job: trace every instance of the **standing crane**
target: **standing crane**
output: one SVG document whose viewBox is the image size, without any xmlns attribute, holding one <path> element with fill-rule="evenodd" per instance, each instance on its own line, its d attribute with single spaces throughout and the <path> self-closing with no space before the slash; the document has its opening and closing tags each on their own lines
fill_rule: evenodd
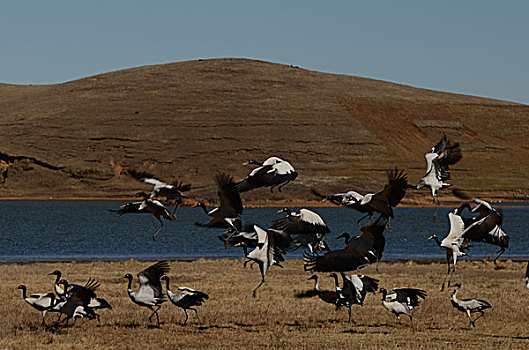
<svg viewBox="0 0 529 350">
<path fill-rule="evenodd" d="M 22 296 L 26 303 L 31 306 L 37 310 L 42 312 L 42 319 L 41 326 L 46 326 L 45 322 L 45 318 L 46 312 L 52 309 L 55 304 L 55 293 L 37 293 L 31 294 L 28 298 L 27 293 L 27 287 L 24 285 L 19 285 L 17 289 L 22 289 Z"/>
<path fill-rule="evenodd" d="M 424 290 L 412 288 L 395 288 L 391 291 L 395 292 L 388 295 L 387 290 L 381 287 L 380 292 L 382 295 L 382 304 L 386 309 L 396 315 L 400 325 L 400 315 L 404 315 L 409 316 L 413 332 L 415 329 L 411 312 L 413 309 L 419 306 L 421 297 L 424 300 L 427 296 L 427 292 Z"/>
<path fill-rule="evenodd" d="M 166 301 L 160 280 L 161 277 L 169 272 L 169 264 L 165 261 L 161 261 L 143 270 L 137 274 L 139 283 L 140 284 L 139 289 L 135 292 L 132 291 L 132 275 L 128 273 L 124 276 L 128 281 L 127 291 L 130 298 L 134 303 L 140 306 L 149 308 L 153 313 L 148 317 L 150 322 L 155 314 L 156 316 L 158 328 L 160 324 L 158 312 L 162 304 Z"/>
<path fill-rule="evenodd" d="M 237 183 L 236 186 L 239 192 L 244 192 L 258 188 L 265 187 L 270 187 L 271 193 L 275 187 L 278 186 L 278 192 L 281 192 L 282 187 L 297 178 L 298 174 L 290 163 L 277 157 L 270 157 L 262 163 L 255 160 L 251 160 L 244 164 L 252 164 L 259 165 L 259 167 L 255 169 L 243 180 Z"/>
<path fill-rule="evenodd" d="M 167 294 L 171 302 L 176 306 L 181 308 L 184 312 L 186 317 L 183 325 L 185 326 L 188 319 L 188 315 L 187 310 L 193 310 L 198 318 L 197 310 L 193 307 L 200 306 L 209 297 L 206 293 L 200 292 L 190 288 L 186 287 L 179 287 L 178 290 L 181 291 L 177 294 L 173 293 L 170 289 L 170 280 L 168 276 L 165 275 L 161 277 L 161 280 L 166 282 L 166 286 Z"/>
<path fill-rule="evenodd" d="M 472 326 L 475 327 L 475 322 L 484 315 L 484 310 L 492 307 L 490 303 L 484 300 L 480 299 L 463 299 L 461 300 L 457 298 L 458 292 L 462 289 L 462 285 L 459 283 L 455 285 L 456 289 L 451 293 L 450 299 L 452 306 L 460 311 L 465 312 L 469 319 L 469 324 L 468 329 Z M 481 314 L 473 320 L 471 314 L 478 312 Z"/>
</svg>

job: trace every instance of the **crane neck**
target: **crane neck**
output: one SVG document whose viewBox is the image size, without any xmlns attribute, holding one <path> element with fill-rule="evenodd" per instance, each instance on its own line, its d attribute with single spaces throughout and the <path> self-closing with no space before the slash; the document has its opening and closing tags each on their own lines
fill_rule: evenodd
<svg viewBox="0 0 529 350">
<path fill-rule="evenodd" d="M 166 280 L 165 278 L 166 286 L 167 294 L 169 294 L 170 290 L 170 282 L 168 278 Z"/>
<path fill-rule="evenodd" d="M 203 212 L 208 215 L 209 215 L 209 213 L 207 209 L 205 204 L 203 202 L 199 202 L 201 203 L 198 203 L 198 205 L 201 209 L 202 207 Z"/>
<path fill-rule="evenodd" d="M 27 291 L 27 288 L 24 286 L 22 286 L 21 289 L 22 289 L 22 293 L 23 299 L 26 299 L 27 297 L 27 293 L 26 295 Z"/>
<path fill-rule="evenodd" d="M 61 278 L 61 274 L 59 271 L 57 275 L 56 274 L 55 284 L 59 284 L 59 282 Z"/>
<path fill-rule="evenodd" d="M 438 246 L 441 246 L 441 241 L 440 241 L 438 236 L 436 235 L 434 236 L 433 237 L 433 238 L 435 242 Z"/>
</svg>

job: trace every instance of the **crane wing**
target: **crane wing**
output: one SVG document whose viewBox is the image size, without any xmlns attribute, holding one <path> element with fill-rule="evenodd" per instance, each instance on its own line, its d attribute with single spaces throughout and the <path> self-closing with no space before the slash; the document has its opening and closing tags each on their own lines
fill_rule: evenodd
<svg viewBox="0 0 529 350">
<path fill-rule="evenodd" d="M 373 225 L 362 228 L 362 235 L 355 237 L 351 241 L 344 249 L 332 251 L 322 256 L 305 256 L 304 260 L 305 264 L 305 270 L 324 272 L 330 272 L 334 271 L 339 272 L 352 271 L 377 261 L 381 258 L 385 243 L 385 237 L 382 235 L 386 225 L 373 224 Z"/>
<path fill-rule="evenodd" d="M 137 274 L 140 285 L 138 292 L 139 295 L 145 292 L 145 289 L 152 289 L 154 297 L 158 297 L 163 296 L 163 292 L 161 283 L 160 279 L 163 275 L 168 273 L 170 269 L 167 261 L 161 261 L 145 269 Z"/>
<path fill-rule="evenodd" d="M 220 202 L 219 208 L 224 212 L 232 214 L 236 216 L 242 215 L 243 209 L 242 201 L 240 197 L 239 191 L 237 189 L 232 177 L 226 174 L 219 174 L 216 178 L 217 183 L 218 187 L 218 194 Z"/>
</svg>

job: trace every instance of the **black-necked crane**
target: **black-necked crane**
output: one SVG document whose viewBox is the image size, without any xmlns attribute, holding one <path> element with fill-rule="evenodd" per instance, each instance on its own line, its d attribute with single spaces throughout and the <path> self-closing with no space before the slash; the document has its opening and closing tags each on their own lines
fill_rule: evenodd
<svg viewBox="0 0 529 350">
<path fill-rule="evenodd" d="M 378 224 L 378 220 L 373 225 L 361 228 L 362 234 L 354 238 L 342 249 L 329 252 L 322 256 L 305 256 L 304 260 L 305 264 L 304 269 L 307 270 L 321 272 L 343 272 L 352 271 L 363 267 L 369 264 L 374 263 L 380 260 L 385 246 L 385 242 L 384 231 L 387 223 Z"/>
<path fill-rule="evenodd" d="M 258 238 L 257 245 L 252 251 L 248 252 L 246 244 L 243 240 L 235 246 L 242 246 L 244 250 L 244 253 L 248 261 L 252 261 L 258 264 L 261 275 L 261 281 L 257 287 L 253 290 L 252 295 L 255 299 L 257 290 L 265 283 L 265 277 L 268 270 L 271 266 L 276 265 L 281 267 L 280 263 L 284 260 L 283 254 L 286 252 L 280 245 L 284 244 L 280 233 L 273 230 L 266 231 L 256 225 L 253 226 Z"/>
<path fill-rule="evenodd" d="M 250 160 L 247 164 L 252 164 L 259 165 L 259 167 L 255 169 L 243 180 L 236 184 L 238 190 L 240 193 L 262 187 L 270 187 L 270 191 L 273 192 L 274 187 L 279 186 L 277 191 L 281 192 L 283 186 L 296 179 L 298 174 L 290 163 L 277 157 L 270 157 L 262 163 L 255 160 Z"/>
<path fill-rule="evenodd" d="M 388 220 L 394 217 L 393 208 L 399 204 L 405 195 L 407 188 L 415 188 L 407 183 L 407 173 L 403 170 L 395 168 L 387 172 L 387 177 L 388 181 L 384 188 L 380 192 L 362 195 L 355 191 L 351 191 L 332 195 L 323 195 L 313 189 L 312 192 L 319 197 L 339 205 L 345 206 L 367 214 L 358 220 L 359 224 L 364 218 L 373 216 L 375 213 L 379 213 L 383 218 Z"/>
<path fill-rule="evenodd" d="M 220 240 L 224 242 L 226 249 L 228 246 L 243 246 L 243 241 L 246 248 L 253 248 L 257 247 L 258 237 L 254 227 L 256 225 L 252 223 L 253 224 L 247 225 L 240 231 L 231 228 L 224 232 L 219 238 Z"/>
<path fill-rule="evenodd" d="M 337 307 L 344 306 L 347 308 L 349 317 L 348 322 L 351 323 L 351 309 L 352 305 L 358 305 L 362 306 L 368 291 L 374 293 L 378 290 L 378 280 L 362 275 L 350 275 L 349 277 L 342 272 L 341 275 L 343 283 L 341 288 L 339 285 L 337 273 L 332 273 L 330 277 L 334 278 L 336 291 L 341 297 L 337 302 Z"/>
<path fill-rule="evenodd" d="M 142 192 L 138 193 L 137 196 L 142 196 L 150 199 L 159 198 L 164 198 L 176 205 L 171 217 L 176 221 L 178 220 L 176 214 L 182 203 L 182 199 L 187 197 L 181 192 L 188 192 L 191 188 L 191 184 L 184 184 L 180 181 L 174 181 L 173 183 L 169 184 L 160 180 L 153 175 L 143 172 L 139 172 L 131 170 L 126 171 L 132 176 L 141 182 L 149 184 L 153 186 L 153 187 L 149 195 Z"/>
<path fill-rule="evenodd" d="M 218 188 L 218 194 L 220 205 L 208 211 L 204 203 L 200 202 L 195 206 L 201 207 L 206 215 L 213 217 L 209 223 L 205 224 L 195 223 L 199 226 L 202 226 L 208 228 L 212 227 L 223 228 L 233 228 L 239 232 L 242 228 L 242 223 L 241 218 L 243 211 L 243 205 L 238 191 L 233 180 L 233 177 L 226 174 L 220 174 L 216 176 L 216 180 Z"/>
<path fill-rule="evenodd" d="M 505 251 L 509 246 L 509 236 L 502 230 L 503 215 L 501 211 L 495 208 L 489 203 L 485 201 L 477 199 L 474 199 L 474 203 L 478 204 L 473 209 L 469 203 L 465 203 L 461 206 L 467 208 L 472 213 L 478 213 L 478 217 L 473 217 L 471 221 L 465 227 L 464 239 L 475 242 L 482 242 L 498 246 L 501 249 L 487 258 L 491 261 L 492 255 L 497 254 L 493 260 L 495 264 L 496 261 Z"/>
<path fill-rule="evenodd" d="M 461 206 L 448 213 L 448 217 L 450 225 L 449 233 L 441 242 L 437 234 L 433 234 L 427 239 L 434 239 L 437 245 L 444 249 L 445 249 L 448 268 L 447 273 L 441 287 L 441 292 L 444 288 L 446 283 L 450 288 L 450 281 L 456 269 L 457 258 L 467 254 L 463 251 L 469 247 L 468 242 L 464 239 L 463 235 L 465 231 L 465 225 L 471 222 L 460 215 L 465 206 Z"/>
<path fill-rule="evenodd" d="M 54 311 L 57 311 L 68 316 L 62 321 L 68 324 L 69 320 L 73 320 L 73 326 L 78 318 L 87 317 L 90 319 L 97 319 L 99 326 L 101 325 L 100 316 L 94 312 L 95 310 L 108 308 L 108 309 L 112 309 L 111 305 L 103 298 L 98 298 L 95 292 L 99 285 L 97 281 L 91 278 L 90 278 L 87 283 L 83 286 L 75 284 L 70 284 L 65 280 L 63 279 L 58 283 L 62 285 L 65 292 L 65 299 L 61 301 L 54 307 Z"/>
<path fill-rule="evenodd" d="M 128 281 L 127 291 L 130 298 L 137 305 L 148 308 L 153 312 L 149 317 L 150 322 L 155 314 L 157 321 L 157 327 L 160 324 L 159 319 L 158 311 L 163 303 L 166 302 L 165 296 L 163 292 L 160 280 L 161 277 L 169 272 L 169 264 L 165 261 L 161 261 L 143 270 L 137 274 L 139 283 L 140 284 L 139 289 L 135 292 L 132 291 L 132 275 L 128 273 L 124 276 Z"/>
<path fill-rule="evenodd" d="M 27 289 L 25 285 L 19 285 L 17 288 L 22 290 L 22 296 L 25 302 L 37 310 L 42 312 L 42 320 L 41 325 L 45 327 L 45 318 L 46 312 L 52 309 L 55 304 L 55 294 L 50 292 L 51 293 L 37 293 L 31 294 L 28 298 L 27 293 Z"/>
<path fill-rule="evenodd" d="M 471 326 L 475 327 L 475 322 L 484 315 L 484 310 L 492 307 L 490 303 L 484 300 L 480 299 L 463 299 L 461 300 L 457 298 L 457 293 L 462 289 L 462 285 L 458 283 L 455 285 L 456 289 L 451 293 L 450 299 L 452 306 L 460 311 L 465 312 L 469 319 L 469 328 Z M 473 320 L 471 314 L 478 312 L 481 314 Z"/>
<path fill-rule="evenodd" d="M 383 295 L 381 299 L 384 307 L 389 311 L 396 315 L 400 325 L 400 315 L 407 315 L 410 319 L 413 332 L 415 329 L 413 319 L 410 312 L 415 308 L 419 306 L 421 297 L 423 299 L 427 298 L 427 292 L 424 290 L 413 288 L 393 288 L 393 293 L 388 295 L 387 289 L 381 288 L 379 292 Z"/>
<path fill-rule="evenodd" d="M 166 286 L 167 294 L 171 302 L 176 306 L 182 308 L 185 314 L 185 320 L 183 324 L 185 326 L 188 319 L 188 315 L 187 310 L 191 310 L 194 311 L 196 316 L 198 317 L 197 309 L 194 307 L 202 305 L 205 300 L 209 298 L 208 294 L 186 287 L 179 287 L 178 290 L 181 291 L 177 294 L 173 293 L 170 289 L 170 280 L 168 276 L 164 275 L 160 279 L 166 282 Z"/>
<path fill-rule="evenodd" d="M 116 211 L 120 216 L 127 213 L 149 213 L 153 215 L 160 223 L 160 227 L 156 230 L 153 236 L 153 240 L 156 241 L 156 236 L 161 230 L 164 226 L 164 224 L 160 217 L 172 221 L 170 214 L 166 207 L 159 201 L 146 198 L 144 200 L 136 202 L 129 202 L 124 205 L 118 210 Z"/>
<path fill-rule="evenodd" d="M 62 274 L 61 271 L 57 270 L 54 270 L 53 272 L 48 275 L 55 275 L 56 277 L 54 284 L 54 288 L 55 292 L 60 299 L 66 298 L 65 297 L 65 292 L 64 290 L 59 283 L 61 279 Z"/>
<path fill-rule="evenodd" d="M 427 167 L 425 175 L 421 178 L 417 186 L 417 190 L 425 186 L 430 187 L 433 201 L 440 205 L 440 202 L 438 196 L 438 191 L 452 185 L 444 182 L 445 181 L 450 180 L 450 171 L 449 166 L 458 162 L 462 157 L 461 149 L 458 143 L 452 144 L 447 138 L 445 134 L 442 139 L 427 153 L 425 155 L 426 165 Z"/>
<path fill-rule="evenodd" d="M 322 218 L 318 214 L 313 211 L 303 208 L 296 212 L 294 212 L 288 208 L 285 207 L 279 211 L 279 213 L 283 212 L 287 214 L 286 217 L 278 219 L 273 223 L 270 229 L 283 232 L 291 237 L 292 244 L 296 245 L 298 247 L 303 246 L 307 247 L 310 251 L 312 253 L 325 250 L 330 251 L 324 240 L 325 236 L 331 231 Z"/>
</svg>

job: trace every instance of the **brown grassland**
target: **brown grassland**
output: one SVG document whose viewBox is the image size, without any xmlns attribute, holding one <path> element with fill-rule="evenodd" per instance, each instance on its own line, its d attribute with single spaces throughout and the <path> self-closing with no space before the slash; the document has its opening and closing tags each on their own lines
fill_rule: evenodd
<svg viewBox="0 0 529 350">
<path fill-rule="evenodd" d="M 438 289 L 445 272 L 445 265 L 439 262 L 381 262 L 378 274 L 372 265 L 367 267 L 361 272 L 380 280 L 380 286 L 387 289 L 397 287 L 419 287 L 427 290 L 429 296 L 413 314 L 417 329 L 413 334 L 406 316 L 402 324 L 380 304 L 380 294 L 367 296 L 364 307 L 354 306 L 352 324 L 348 324 L 346 310 L 337 310 L 317 298 L 296 300 L 295 294 L 313 287 L 312 281 L 308 281 L 309 273 L 303 271 L 302 261 L 294 260 L 285 262 L 283 269 L 274 267 L 269 271 L 267 281 L 259 291 L 256 299 L 252 298 L 251 291 L 259 282 L 259 269 L 242 268 L 242 260 L 200 260 L 191 262 L 171 261 L 172 290 L 184 285 L 208 293 L 211 297 L 199 310 L 199 320 L 192 313 L 187 327 L 180 326 L 184 319 L 183 312 L 167 302 L 160 310 L 162 324 L 159 329 L 151 327 L 147 318 L 149 310 L 137 306 L 128 299 L 124 274 L 128 272 L 134 274 L 151 264 L 147 262 L 102 262 L 12 263 L 0 265 L 3 281 L 0 285 L 0 311 L 4 319 L 0 324 L 0 348 L 107 349 L 146 348 L 314 348 L 395 349 L 413 348 L 436 349 L 455 348 L 527 348 L 529 344 L 527 301 L 529 293 L 525 288 L 523 278 L 526 263 L 502 261 L 495 270 L 493 263 L 477 261 L 461 261 L 453 281 L 463 282 L 464 287 L 459 296 L 463 298 L 483 298 L 494 306 L 478 321 L 476 329 L 467 329 L 468 320 L 464 314 L 452 308 L 449 299 L 451 288 L 442 292 Z M 79 320 L 73 329 L 40 328 L 40 313 L 26 305 L 16 287 L 22 283 L 28 285 L 28 293 L 52 291 L 53 277 L 46 274 L 59 268 L 72 283 L 82 283 L 90 277 L 97 278 L 101 284 L 97 295 L 106 298 L 113 306 L 113 310 L 102 310 L 102 328 L 98 327 L 96 321 Z M 334 288 L 330 278 L 322 273 L 321 289 Z M 48 324 L 52 324 L 57 314 L 46 315 Z M 135 279 L 133 289 L 138 287 Z"/>
<path fill-rule="evenodd" d="M 410 183 L 416 184 L 425 171 L 424 155 L 444 134 L 462 146 L 463 159 L 452 168 L 452 183 L 476 197 L 527 201 L 529 197 L 529 148 L 526 143 L 529 132 L 529 106 L 505 101 L 435 91 L 360 77 L 316 72 L 297 67 L 247 59 L 225 58 L 190 61 L 127 69 L 54 85 L 28 86 L 0 84 L 0 198 L 108 198 L 129 197 L 150 187 L 126 176 L 126 169 L 148 171 L 166 180 L 176 177 L 193 185 L 189 198 L 216 199 L 216 189 L 213 178 L 217 172 L 228 172 L 238 180 L 247 175 L 251 168 L 240 165 L 250 159 L 264 160 L 272 154 L 289 160 L 300 174 L 296 181 L 284 188 L 284 195 L 264 191 L 246 194 L 244 204 L 263 205 L 291 205 L 290 201 L 315 201 L 309 189 L 313 187 L 334 193 L 355 189 L 363 193 L 377 191 L 385 184 L 387 169 L 397 166 L 408 170 Z M 412 204 L 431 196 L 427 190 L 409 192 L 404 202 Z"/>
</svg>

